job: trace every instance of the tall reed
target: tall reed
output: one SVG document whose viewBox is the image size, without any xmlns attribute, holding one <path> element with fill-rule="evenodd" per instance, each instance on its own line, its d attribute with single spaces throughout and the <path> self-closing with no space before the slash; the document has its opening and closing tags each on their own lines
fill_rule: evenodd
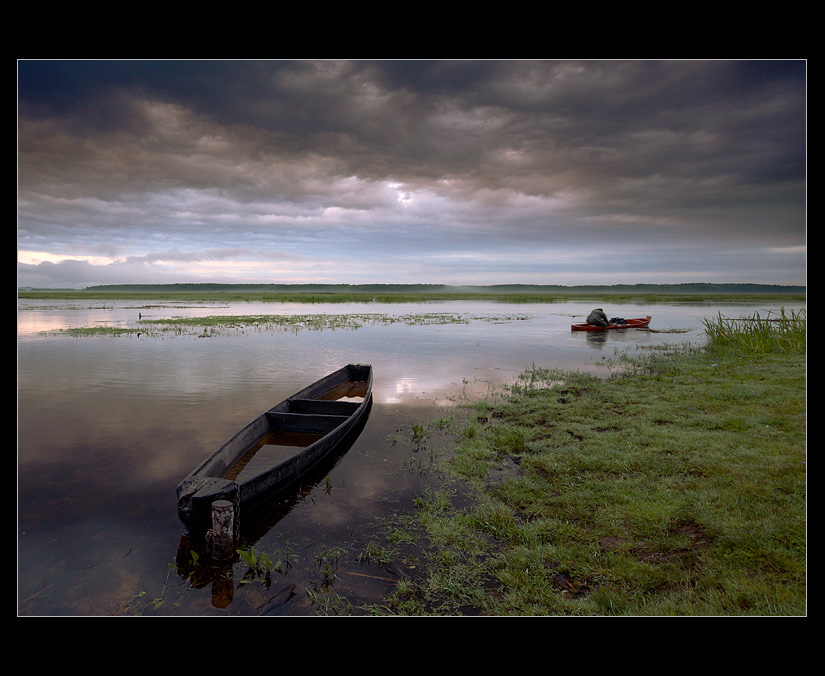
<svg viewBox="0 0 825 676">
<path fill-rule="evenodd" d="M 764 318 L 757 312 L 753 316 L 744 318 L 726 318 L 719 313 L 716 318 L 703 320 L 709 348 L 733 349 L 737 351 L 751 353 L 806 353 L 807 310 L 786 312 L 784 308 L 779 313 L 769 312 Z"/>
</svg>

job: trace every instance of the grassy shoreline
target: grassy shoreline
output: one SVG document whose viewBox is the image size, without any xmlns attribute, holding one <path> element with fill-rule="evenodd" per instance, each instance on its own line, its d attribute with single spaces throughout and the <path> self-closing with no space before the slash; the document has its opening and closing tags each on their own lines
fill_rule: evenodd
<svg viewBox="0 0 825 676">
<path fill-rule="evenodd" d="M 772 349 L 753 351 L 747 340 L 733 346 L 710 331 L 708 347 L 669 347 L 622 359 L 624 370 L 610 378 L 532 368 L 518 384 L 497 398 L 466 405 L 461 414 L 429 425 L 449 438 L 436 465 L 453 482 L 421 496 L 415 516 L 392 527 L 388 565 L 400 576 L 396 590 L 383 604 L 364 611 L 378 614 L 437 615 L 734 616 L 738 615 L 793 616 L 806 615 L 806 353 L 779 340 Z"/>
</svg>

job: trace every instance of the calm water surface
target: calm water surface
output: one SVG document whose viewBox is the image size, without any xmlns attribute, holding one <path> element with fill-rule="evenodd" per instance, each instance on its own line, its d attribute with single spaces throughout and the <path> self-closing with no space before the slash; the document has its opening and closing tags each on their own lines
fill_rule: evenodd
<svg viewBox="0 0 825 676">
<path fill-rule="evenodd" d="M 613 305 L 604 309 L 611 316 L 653 316 L 651 331 L 614 331 L 596 335 L 569 331 L 592 309 L 590 303 L 510 305 L 490 302 L 451 302 L 411 304 L 347 304 L 171 303 L 139 308 L 131 302 L 18 301 L 18 614 L 23 615 L 310 615 L 335 594 L 355 604 L 377 602 L 391 589 L 396 572 L 358 555 L 391 514 L 410 510 L 415 494 L 435 477 L 421 471 L 427 456 L 411 439 L 411 425 L 439 416 L 445 407 L 467 396 L 483 396 L 531 366 L 596 370 L 603 359 L 637 346 L 703 341 L 701 318 L 721 315 L 735 317 L 781 309 L 771 305 Z M 367 424 L 353 445 L 293 494 L 281 497 L 244 522 L 243 541 L 274 560 L 289 560 L 279 573 L 244 578 L 248 566 L 240 561 L 217 570 L 194 561 L 176 512 L 175 485 L 197 464 L 250 419 L 313 381 L 349 362 L 372 363 L 375 372 L 374 403 Z M 138 313 L 146 320 L 177 316 L 277 314 L 358 314 L 404 316 L 445 312 L 467 323 L 368 323 L 359 329 L 317 330 L 237 329 L 205 337 L 164 335 L 73 337 L 48 333 L 70 327 L 139 325 Z M 788 311 L 805 304 L 783 304 Z"/>
</svg>

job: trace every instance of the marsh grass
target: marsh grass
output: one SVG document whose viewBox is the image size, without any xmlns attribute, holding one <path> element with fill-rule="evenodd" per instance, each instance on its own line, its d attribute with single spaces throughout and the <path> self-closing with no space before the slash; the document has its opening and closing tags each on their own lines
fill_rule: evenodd
<svg viewBox="0 0 825 676">
<path fill-rule="evenodd" d="M 102 324 L 104 325 L 99 325 L 83 327 L 71 327 L 63 329 L 45 331 L 40 333 L 43 335 L 62 335 L 72 337 L 97 337 L 102 336 L 125 337 L 138 337 L 146 331 L 133 327 L 122 327 Z"/>
<path fill-rule="evenodd" d="M 758 313 L 746 318 L 725 318 L 719 313 L 715 318 L 703 320 L 710 347 L 731 349 L 750 354 L 763 353 L 796 353 L 805 351 L 807 318 L 805 310 L 788 312 L 783 309 L 778 313 L 768 312 L 764 318 Z"/>
<path fill-rule="evenodd" d="M 229 333 L 260 331 L 286 331 L 297 333 L 301 331 L 356 330 L 366 326 L 466 324 L 473 322 L 497 322 L 528 321 L 532 318 L 528 314 L 508 313 L 477 314 L 473 313 L 411 313 L 398 315 L 381 313 L 357 313 L 337 314 L 321 313 L 313 314 L 214 315 L 199 317 L 186 317 L 178 316 L 140 320 L 136 326 L 119 326 L 108 324 L 83 327 L 73 327 L 43 332 L 49 335 L 61 335 L 73 337 L 109 336 L 187 336 L 212 337 Z"/>
<path fill-rule="evenodd" d="M 683 346 L 626 357 L 629 367 L 609 377 L 532 368 L 498 400 L 470 404 L 456 416 L 442 465 L 475 493 L 470 503 L 456 505 L 451 490 L 426 492 L 417 503 L 425 575 L 405 580 L 378 612 L 404 614 L 568 615 L 805 615 L 806 607 L 806 414 L 804 342 L 784 340 L 787 327 L 777 325 L 768 339 L 720 345 L 709 326 L 709 344 L 700 348 Z"/>
</svg>

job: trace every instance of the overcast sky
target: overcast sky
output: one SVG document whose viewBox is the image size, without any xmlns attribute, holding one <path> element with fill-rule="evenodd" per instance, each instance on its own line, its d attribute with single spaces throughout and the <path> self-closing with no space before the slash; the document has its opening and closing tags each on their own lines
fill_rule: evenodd
<svg viewBox="0 0 825 676">
<path fill-rule="evenodd" d="M 18 61 L 18 285 L 42 287 L 68 287 L 135 282 L 555 284 L 726 282 L 804 284 L 806 276 L 806 63 L 802 61 Z"/>
</svg>

